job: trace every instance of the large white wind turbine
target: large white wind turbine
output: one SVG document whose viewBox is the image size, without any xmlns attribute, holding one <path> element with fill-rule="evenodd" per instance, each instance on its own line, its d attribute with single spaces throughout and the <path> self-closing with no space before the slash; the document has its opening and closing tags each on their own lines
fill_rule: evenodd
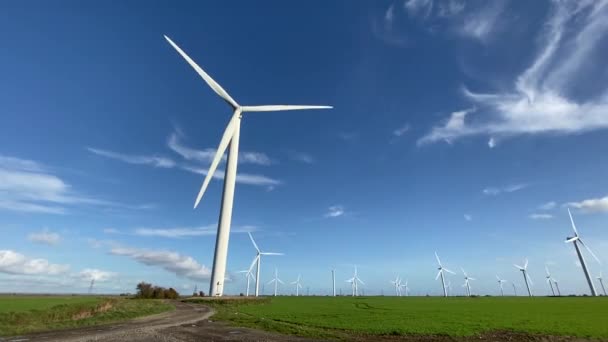
<svg viewBox="0 0 608 342">
<path fill-rule="evenodd" d="M 596 278 L 599 280 L 603 293 L 604 296 L 608 295 L 606 294 L 606 290 L 603 283 L 602 273 L 600 270 L 599 276 Z M 557 282 L 556 283 L 557 285 Z"/>
<path fill-rule="evenodd" d="M 467 296 L 471 296 L 470 284 L 470 280 L 476 280 L 475 278 L 469 277 L 463 268 L 461 268 L 462 271 L 464 275 L 465 282 L 463 285 L 463 287 L 465 287 L 467 291 Z"/>
<path fill-rule="evenodd" d="M 259 294 L 259 281 L 260 277 L 261 261 L 261 257 L 264 255 L 268 256 L 273 255 L 284 255 L 283 253 L 267 252 L 261 252 L 261 251 L 257 245 L 251 234 L 252 233 L 247 232 L 253 245 L 256 250 L 256 256 L 252 264 L 257 263 L 256 272 L 256 281 L 255 296 L 257 297 Z"/>
<path fill-rule="evenodd" d="M 301 280 L 301 275 L 299 274 L 296 281 L 290 283 L 293 285 L 295 285 L 296 292 L 296 296 L 299 296 L 299 289 L 303 287 L 302 286 L 300 282 Z"/>
<path fill-rule="evenodd" d="M 276 267 L 275 270 L 274 278 L 270 281 L 267 283 L 270 284 L 274 283 L 274 295 L 276 298 L 277 294 L 278 288 L 278 283 L 284 284 L 284 282 L 278 278 L 278 271 Z"/>
<path fill-rule="evenodd" d="M 352 289 L 352 295 L 354 296 L 358 296 L 358 285 L 359 283 L 363 285 L 364 285 L 364 282 L 358 277 L 358 273 L 357 266 L 355 265 L 353 277 L 345 281 L 351 283 Z"/>
<path fill-rule="evenodd" d="M 501 296 L 504 296 L 503 283 L 504 283 L 507 281 L 502 279 L 497 275 L 496 276 L 497 280 L 499 284 Z"/>
<path fill-rule="evenodd" d="M 578 245 L 579 243 L 583 245 L 598 263 L 601 264 L 600 260 L 597 257 L 591 250 L 582 240 L 579 235 L 574 222 L 569 207 L 568 212 L 571 222 L 574 233 L 574 237 L 567 237 L 565 243 L 573 242 L 574 246 L 580 262 L 582 268 L 589 286 L 592 296 L 598 296 L 593 282 L 589 272 L 583 255 Z"/>
<path fill-rule="evenodd" d="M 242 114 L 246 112 L 260 112 L 315 109 L 327 109 L 333 107 L 327 106 L 277 105 L 245 106 L 240 105 L 215 81 L 180 48 L 169 37 L 164 37 L 203 79 L 213 91 L 223 99 L 233 110 L 233 114 L 220 141 L 216 154 L 211 164 L 201 188 L 195 201 L 194 208 L 197 207 L 226 150 L 230 146 L 225 172 L 222 202 L 219 220 L 209 294 L 214 297 L 223 295 L 225 273 L 234 194 L 237 169 L 240 129 Z"/>
<path fill-rule="evenodd" d="M 532 281 L 529 276 L 527 272 L 528 263 L 528 259 L 526 257 L 525 262 L 523 267 L 515 264 L 513 265 L 517 268 L 522 272 L 529 296 L 531 297 L 532 295 L 530 284 L 532 284 Z"/>
<path fill-rule="evenodd" d="M 444 272 L 444 271 L 452 274 L 456 274 L 454 272 L 448 269 L 443 267 L 436 251 L 435 254 L 438 264 L 438 273 L 436 277 L 436 281 L 440 276 L 441 278 L 442 286 L 444 294 L 444 297 L 447 297 L 448 295 L 446 287 Z"/>
<path fill-rule="evenodd" d="M 554 279 L 552 278 L 549 270 L 547 265 L 545 265 L 546 275 L 546 280 L 547 282 L 550 286 L 551 292 L 554 297 L 555 295 L 555 291 L 553 287 L 553 283 Z"/>
</svg>

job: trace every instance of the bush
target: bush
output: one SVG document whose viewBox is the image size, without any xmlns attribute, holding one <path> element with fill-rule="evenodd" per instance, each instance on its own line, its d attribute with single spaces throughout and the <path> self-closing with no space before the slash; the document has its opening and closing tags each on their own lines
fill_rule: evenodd
<svg viewBox="0 0 608 342">
<path fill-rule="evenodd" d="M 148 299 L 152 298 L 157 299 L 176 299 L 179 297 L 179 293 L 175 289 L 171 288 L 167 289 L 159 286 L 154 286 L 150 283 L 140 282 L 136 287 L 137 291 L 136 298 Z"/>
</svg>

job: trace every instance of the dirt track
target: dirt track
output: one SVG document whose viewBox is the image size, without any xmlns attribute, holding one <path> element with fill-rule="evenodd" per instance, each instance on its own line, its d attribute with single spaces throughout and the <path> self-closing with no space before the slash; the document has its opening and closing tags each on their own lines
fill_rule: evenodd
<svg viewBox="0 0 608 342">
<path fill-rule="evenodd" d="M 68 342 L 101 341 L 153 342 L 210 341 L 309 341 L 305 339 L 243 328 L 234 328 L 221 323 L 212 322 L 208 319 L 213 313 L 207 306 L 183 303 L 177 301 L 172 303 L 177 307 L 175 311 L 113 324 L 65 330 L 22 336 L 17 336 L 6 339 L 6 341 L 64 341 Z M 1 337 L 0 341 L 4 341 Z"/>
</svg>

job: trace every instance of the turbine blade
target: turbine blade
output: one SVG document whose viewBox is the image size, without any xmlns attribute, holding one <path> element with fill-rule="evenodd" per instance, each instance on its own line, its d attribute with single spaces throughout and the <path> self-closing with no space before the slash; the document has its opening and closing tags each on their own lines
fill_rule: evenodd
<svg viewBox="0 0 608 342">
<path fill-rule="evenodd" d="M 256 255 L 253 260 L 248 271 L 250 273 L 252 272 L 253 268 L 255 265 L 259 257 L 260 256 Z"/>
<path fill-rule="evenodd" d="M 438 272 L 436 277 L 435 280 L 439 279 L 440 276 L 442 272 L 442 270 L 438 270 L 440 271 Z"/>
<path fill-rule="evenodd" d="M 520 270 L 524 270 L 525 269 L 521 266 L 514 264 L 513 265 Z"/>
<path fill-rule="evenodd" d="M 332 106 L 320 106 L 298 105 L 261 105 L 259 106 L 241 106 L 243 112 L 259 112 L 280 111 L 299 110 L 322 109 L 332 109 Z"/>
<path fill-rule="evenodd" d="M 195 201 L 194 208 L 197 207 L 217 168 L 223 156 L 225 151 L 228 146 L 239 123 L 240 117 L 239 119 L 240 114 L 238 109 L 229 122 L 223 135 L 221 139 L 215 156 L 208 171 L 200 190 Z"/>
<path fill-rule="evenodd" d="M 527 269 L 528 265 L 528 260 L 526 257 L 524 265 L 524 269 Z"/>
<path fill-rule="evenodd" d="M 571 222 L 572 227 L 575 233 L 575 236 L 579 237 L 577 236 L 579 235 L 574 222 L 573 219 L 572 214 L 571 216 L 570 208 L 567 208 L 568 212 Z"/>
<path fill-rule="evenodd" d="M 443 270 L 447 272 L 455 275 L 456 273 L 446 268 L 443 268 Z"/>
<path fill-rule="evenodd" d="M 525 275 L 528 280 L 530 284 L 531 285 L 533 286 L 534 284 L 532 280 L 529 276 L 527 272 L 525 272 Z"/>
<path fill-rule="evenodd" d="M 165 34 L 165 38 L 190 65 L 204 80 L 214 92 L 224 99 L 226 102 L 236 109 L 239 106 L 234 99 L 231 98 L 229 94 L 198 65 L 178 46 L 168 37 Z"/>
<path fill-rule="evenodd" d="M 268 252 L 262 252 L 259 254 L 264 255 L 285 255 L 284 253 L 280 253 Z"/>
<path fill-rule="evenodd" d="M 266 284 L 270 284 L 274 282 L 276 280 L 274 279 L 273 279 Z"/>
<path fill-rule="evenodd" d="M 579 241 L 587 250 L 593 257 L 597 262 L 597 263 L 601 265 L 601 261 L 600 260 L 590 248 L 579 238 Z"/>
<path fill-rule="evenodd" d="M 578 236 L 574 236 L 574 237 L 569 238 L 564 242 L 567 243 L 572 242 L 578 240 L 579 238 Z"/>
<path fill-rule="evenodd" d="M 471 280 L 477 280 L 474 278 L 469 277 L 466 279 Z"/>
<path fill-rule="evenodd" d="M 257 245 L 253 238 L 251 233 L 249 231 L 248 234 L 253 245 L 257 252 L 261 254 L 260 251 L 260 250 Z"/>
<path fill-rule="evenodd" d="M 439 265 L 440 266 L 441 266 L 441 262 L 439 257 L 438 256 L 437 252 L 435 252 L 436 259 Z"/>
<path fill-rule="evenodd" d="M 277 281 L 282 284 L 283 284 L 285 283 L 281 280 L 277 278 Z"/>
</svg>

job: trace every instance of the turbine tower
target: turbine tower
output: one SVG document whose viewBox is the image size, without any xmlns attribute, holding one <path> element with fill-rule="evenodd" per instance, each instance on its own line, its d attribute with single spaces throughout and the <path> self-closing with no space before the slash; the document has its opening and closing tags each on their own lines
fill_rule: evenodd
<svg viewBox="0 0 608 342">
<path fill-rule="evenodd" d="M 92 278 L 91 281 L 90 286 L 88 290 L 88 294 L 91 294 L 93 290 L 93 287 L 95 282 L 95 278 Z"/>
<path fill-rule="evenodd" d="M 466 287 L 467 292 L 467 296 L 471 297 L 470 282 L 470 280 L 477 280 L 474 278 L 469 277 L 463 268 L 461 268 L 462 271 L 465 277 L 465 282 L 463 285 L 463 287 Z"/>
<path fill-rule="evenodd" d="M 249 296 L 250 284 L 250 280 L 253 279 L 253 267 L 256 265 L 257 257 L 258 256 L 254 257 L 253 261 L 250 266 L 248 270 L 239 271 L 239 273 L 245 273 L 246 278 L 247 282 L 246 294 L 247 298 Z"/>
<path fill-rule="evenodd" d="M 552 282 L 553 280 L 553 278 L 552 278 L 549 270 L 547 265 L 545 265 L 546 275 L 546 280 L 549 285 L 551 290 L 552 296 L 555 296 L 555 293 Z"/>
<path fill-rule="evenodd" d="M 255 296 L 258 297 L 259 295 L 259 285 L 261 265 L 261 257 L 264 255 L 268 256 L 275 255 L 284 255 L 283 253 L 267 252 L 261 252 L 255 241 L 252 236 L 251 233 L 247 232 L 253 245 L 256 250 L 256 256 L 253 261 L 252 265 L 257 262 L 256 273 L 256 281 Z"/>
<path fill-rule="evenodd" d="M 448 269 L 443 267 L 436 251 L 435 254 L 438 264 L 438 270 L 439 270 L 435 280 L 437 280 L 440 276 L 441 278 L 442 286 L 444 294 L 444 298 L 448 296 L 445 280 L 444 271 L 452 274 L 456 274 L 454 272 Z"/>
<path fill-rule="evenodd" d="M 503 283 L 504 283 L 507 281 L 502 279 L 497 275 L 496 276 L 500 289 L 501 296 L 504 296 Z"/>
<path fill-rule="evenodd" d="M 514 292 L 514 296 L 517 296 L 517 290 L 516 285 L 513 281 L 512 284 Z"/>
<path fill-rule="evenodd" d="M 295 285 L 296 292 L 296 296 L 299 296 L 299 289 L 303 287 L 302 286 L 300 282 L 301 278 L 301 275 L 299 274 L 296 281 L 290 283 L 293 285 Z"/>
<path fill-rule="evenodd" d="M 598 277 L 596 278 L 599 280 L 603 293 L 604 296 L 608 295 L 606 294 L 606 290 L 603 283 L 602 273 L 600 270 L 600 273 Z"/>
<path fill-rule="evenodd" d="M 594 284 L 590 275 L 583 255 L 579 247 L 579 243 L 584 246 L 597 262 L 601 264 L 600 260 L 597 257 L 591 250 L 582 240 L 579 235 L 574 222 L 569 207 L 568 212 L 571 222 L 572 227 L 574 232 L 574 236 L 566 239 L 565 243 L 573 242 L 580 263 L 583 270 L 591 292 L 591 296 L 597 296 L 597 293 Z"/>
<path fill-rule="evenodd" d="M 530 283 L 531 285 L 532 281 L 529 276 L 527 272 L 528 263 L 528 259 L 525 259 L 525 262 L 523 267 L 515 264 L 513 265 L 517 268 L 522 272 L 529 296 L 532 297 L 532 293 L 530 287 Z"/>
<path fill-rule="evenodd" d="M 408 280 L 406 279 L 405 283 L 400 285 L 400 287 L 404 288 L 405 290 L 405 296 L 409 296 L 409 293 Z"/>
<path fill-rule="evenodd" d="M 561 297 L 561 293 L 559 288 L 558 281 L 556 279 L 552 278 L 555 288 L 557 292 L 557 296 L 560 297 Z"/>
<path fill-rule="evenodd" d="M 164 36 L 169 43 L 188 63 L 203 79 L 211 89 L 225 101 L 233 110 L 233 114 L 220 141 L 216 154 L 211 164 L 201 188 L 195 201 L 194 208 L 197 207 L 219 163 L 222 159 L 226 150 L 230 144 L 225 172 L 221 208 L 220 212 L 212 272 L 210 283 L 209 296 L 223 296 L 229 237 L 237 169 L 240 132 L 240 125 L 243 112 L 260 112 L 313 109 L 328 109 L 333 107 L 327 106 L 276 105 L 248 106 L 241 106 L 215 81 L 199 66 L 178 46 L 168 37 Z"/>
<path fill-rule="evenodd" d="M 274 294 L 275 298 L 277 296 L 278 288 L 278 283 L 284 284 L 284 282 L 278 278 L 278 271 L 276 267 L 274 277 L 272 280 L 267 283 L 270 284 L 274 283 Z"/>
<path fill-rule="evenodd" d="M 336 294 L 335 279 L 335 269 L 332 269 L 332 283 L 333 295 L 335 298 Z"/>
</svg>

